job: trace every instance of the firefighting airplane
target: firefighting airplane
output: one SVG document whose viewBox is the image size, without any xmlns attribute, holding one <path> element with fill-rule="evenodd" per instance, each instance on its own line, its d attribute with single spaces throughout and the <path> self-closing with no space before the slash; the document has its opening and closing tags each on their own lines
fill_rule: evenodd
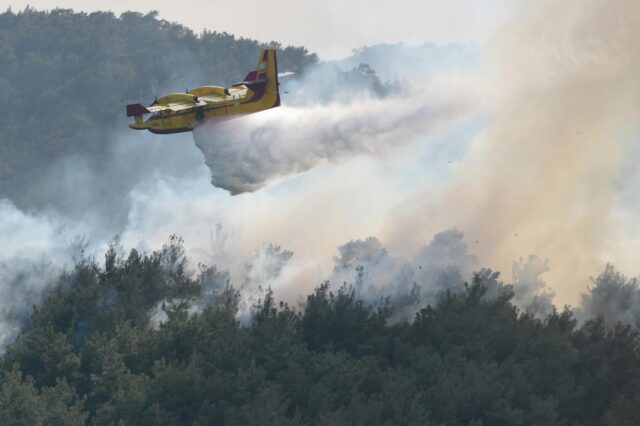
<svg viewBox="0 0 640 426">
<path fill-rule="evenodd" d="M 127 105 L 127 117 L 133 116 L 136 121 L 129 126 L 137 130 L 148 130 L 153 133 L 160 134 L 166 134 L 191 131 L 197 125 L 205 120 L 231 118 L 256 112 L 280 106 L 280 101 L 276 54 L 274 48 L 261 51 L 256 70 L 249 72 L 243 81 L 235 84 L 228 88 L 216 86 L 207 86 L 199 87 L 185 93 L 175 93 L 156 99 L 149 108 L 139 104 Z M 147 114 L 151 114 L 145 121 L 143 116 Z"/>
</svg>

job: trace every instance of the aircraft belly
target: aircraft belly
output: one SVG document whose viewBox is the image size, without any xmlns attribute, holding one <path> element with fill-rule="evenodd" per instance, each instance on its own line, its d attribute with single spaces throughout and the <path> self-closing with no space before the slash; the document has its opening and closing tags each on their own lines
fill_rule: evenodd
<svg viewBox="0 0 640 426">
<path fill-rule="evenodd" d="M 155 129 L 149 128 L 148 130 L 153 133 L 156 134 L 170 134 L 186 132 L 192 131 L 192 128 L 186 127 L 184 128 L 175 128 L 159 129 Z"/>
<path fill-rule="evenodd" d="M 192 112 L 188 113 L 180 113 L 173 115 L 167 116 L 162 119 L 161 126 L 155 129 L 156 130 L 166 133 L 172 132 L 173 130 L 182 131 L 187 131 L 191 129 L 195 121 L 195 113 Z M 180 130 L 182 129 L 188 129 L 186 130 Z"/>
</svg>

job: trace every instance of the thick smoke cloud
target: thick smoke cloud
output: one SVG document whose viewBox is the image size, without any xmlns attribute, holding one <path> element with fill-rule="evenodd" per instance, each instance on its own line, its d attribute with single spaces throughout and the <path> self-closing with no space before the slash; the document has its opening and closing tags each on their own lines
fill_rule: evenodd
<svg viewBox="0 0 640 426">
<path fill-rule="evenodd" d="M 607 2 L 545 1 L 527 4 L 509 26 L 496 34 L 496 42 L 486 58 L 487 86 L 494 113 L 488 128 L 476 140 L 449 183 L 437 193 L 425 193 L 417 204 L 414 197 L 398 208 L 397 220 L 405 224 L 391 228 L 386 238 L 394 246 L 417 246 L 429 234 L 453 225 L 463 229 L 470 240 L 478 240 L 483 263 L 504 271 L 510 266 L 514 258 L 527 257 L 531 252 L 550 260 L 549 281 L 553 282 L 560 302 L 575 304 L 588 276 L 600 272 L 607 260 L 629 259 L 622 269 L 637 271 L 637 260 L 632 260 L 624 252 L 638 252 L 637 235 L 628 235 L 638 222 L 620 222 L 617 192 L 620 182 L 637 187 L 637 183 L 622 175 L 621 161 L 627 155 L 628 141 L 636 141 L 640 132 L 640 79 L 640 40 L 635 29 L 640 28 L 640 3 L 629 1 Z"/>
</svg>

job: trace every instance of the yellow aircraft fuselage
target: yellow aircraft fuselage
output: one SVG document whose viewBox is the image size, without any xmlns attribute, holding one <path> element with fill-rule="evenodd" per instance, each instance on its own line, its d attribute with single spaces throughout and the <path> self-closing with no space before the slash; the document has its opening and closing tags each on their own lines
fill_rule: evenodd
<svg viewBox="0 0 640 426">
<path fill-rule="evenodd" d="M 153 133 L 160 134 L 166 134 L 190 131 L 196 126 L 204 121 L 228 119 L 269 109 L 280 105 L 280 101 L 276 53 L 274 49 L 267 49 L 261 52 L 256 70 L 249 73 L 242 82 L 235 84 L 228 88 L 213 86 L 205 86 L 194 89 L 186 93 L 175 93 L 159 98 L 149 107 L 138 104 L 127 105 L 127 116 L 133 116 L 136 121 L 129 126 L 137 130 L 148 130 Z M 151 114 L 145 121 L 144 117 L 147 114 Z"/>
</svg>

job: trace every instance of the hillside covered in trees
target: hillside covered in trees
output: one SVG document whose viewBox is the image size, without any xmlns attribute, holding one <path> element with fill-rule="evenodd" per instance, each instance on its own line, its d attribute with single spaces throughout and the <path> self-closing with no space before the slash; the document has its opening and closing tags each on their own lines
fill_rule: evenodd
<svg viewBox="0 0 640 426">
<path fill-rule="evenodd" d="M 578 325 L 569 308 L 538 320 L 512 305 L 513 289 L 497 281 L 497 274 L 483 269 L 462 292 L 443 292 L 436 304 L 423 307 L 412 321 L 392 322 L 392 307 L 383 301 L 373 306 L 361 301 L 349 286 L 319 285 L 299 308 L 278 302 L 269 288 L 252 309 L 249 323 L 238 322 L 239 294 L 230 283 L 220 284 L 220 271 L 202 266 L 197 274 L 191 273 L 179 239 L 173 239 L 163 250 L 146 255 L 133 250 L 123 257 L 112 246 L 102 264 L 83 258 L 72 271 L 61 276 L 41 306 L 35 307 L 17 340 L 9 346 L 1 362 L 0 424 L 98 424 L 208 424 L 284 424 L 561 425 L 632 425 L 640 416 L 640 338 L 632 325 L 606 324 L 600 317 Z M 596 298 L 606 287 L 628 291 L 618 274 L 609 267 L 589 297 Z"/>
</svg>

